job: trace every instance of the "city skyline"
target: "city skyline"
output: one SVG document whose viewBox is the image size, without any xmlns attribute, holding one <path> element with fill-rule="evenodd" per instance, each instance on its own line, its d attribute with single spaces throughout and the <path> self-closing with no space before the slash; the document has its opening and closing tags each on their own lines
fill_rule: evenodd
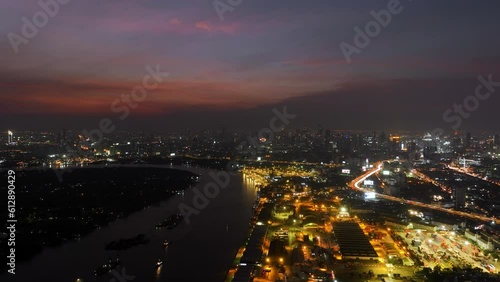
<svg viewBox="0 0 500 282">
<path fill-rule="evenodd" d="M 15 195 L 8 212 L 24 224 L 9 226 L 10 241 L 15 241 L 16 248 L 9 248 L 8 281 L 25 281 L 36 276 L 45 281 L 58 272 L 57 281 L 112 281 L 119 271 L 144 279 L 187 281 L 250 281 L 253 276 L 269 282 L 285 276 L 292 281 L 308 281 L 307 277 L 329 282 L 341 281 L 354 282 L 386 277 L 390 282 L 406 276 L 418 282 L 437 281 L 458 275 L 485 281 L 498 281 L 500 234 L 499 227 L 500 135 L 465 133 L 436 136 L 414 132 L 397 134 L 371 131 L 340 131 L 286 128 L 260 140 L 257 132 L 232 132 L 224 130 L 186 130 L 169 134 L 115 131 L 96 141 L 78 131 L 62 130 L 56 132 L 10 131 L 0 136 L 0 170 L 11 175 L 9 182 L 10 199 Z M 7 245 L 6 232 L 0 238 L 2 248 Z M 46 261 L 55 261 L 62 257 L 68 260 L 48 265 Z M 48 245 L 53 251 L 43 252 Z M 361 275 L 352 277 L 353 270 Z M 17 202 L 19 209 L 12 209 Z"/>
<path fill-rule="evenodd" d="M 6 262 L 0 268 L 0 281 L 13 282 L 39 281 L 110 282 L 118 281 L 233 282 L 373 282 L 500 281 L 500 72 L 499 1 L 443 0 L 314 0 L 267 1 L 263 0 L 135 0 L 5 0 L 0 2 L 0 171 L 4 183 L 0 188 L 6 208 L 0 210 L 3 228 L 0 232 L 0 252 Z"/>
</svg>

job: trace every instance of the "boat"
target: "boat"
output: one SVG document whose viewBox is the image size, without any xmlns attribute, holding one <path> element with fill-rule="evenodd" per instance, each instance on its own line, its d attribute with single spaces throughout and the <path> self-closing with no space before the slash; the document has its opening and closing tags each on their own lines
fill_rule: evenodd
<svg viewBox="0 0 500 282">
<path fill-rule="evenodd" d="M 161 259 L 158 259 L 157 263 L 156 261 L 156 267 L 158 268 L 162 266 L 163 265 L 163 261 Z"/>
<path fill-rule="evenodd" d="M 166 247 L 171 243 L 167 240 L 165 240 L 163 244 L 164 247 Z"/>
<path fill-rule="evenodd" d="M 168 229 L 172 229 L 174 228 L 181 223 L 184 218 L 183 215 L 178 213 L 179 214 L 173 214 L 161 222 L 157 224 L 156 223 L 156 228 L 162 228 L 166 227 Z"/>
<path fill-rule="evenodd" d="M 104 264 L 96 269 L 93 272 L 95 276 L 99 276 L 103 275 L 116 268 L 121 263 L 119 259 L 117 258 L 114 262 L 110 257 L 108 263 Z"/>
<path fill-rule="evenodd" d="M 201 175 L 196 175 L 198 176 L 192 176 L 191 179 L 194 183 L 199 183 L 199 180 Z"/>
<path fill-rule="evenodd" d="M 105 246 L 105 250 L 118 250 L 116 251 L 126 250 L 141 244 L 148 244 L 150 240 L 146 238 L 145 234 L 140 234 L 132 238 L 121 239 L 119 240 L 113 241 L 109 243 Z"/>
</svg>

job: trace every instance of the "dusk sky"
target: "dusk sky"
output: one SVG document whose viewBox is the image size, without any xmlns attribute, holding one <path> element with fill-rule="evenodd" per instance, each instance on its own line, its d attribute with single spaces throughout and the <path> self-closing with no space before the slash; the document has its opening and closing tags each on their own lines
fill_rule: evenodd
<svg viewBox="0 0 500 282">
<path fill-rule="evenodd" d="M 244 0 L 220 19 L 211 0 L 146 0 L 142 1 L 106 0 L 73 0 L 59 7 L 58 13 L 27 43 L 18 45 L 19 53 L 15 53 L 8 37 L 9 32 L 22 36 L 23 16 L 31 21 L 34 13 L 41 10 L 37 0 L 2 0 L 0 4 L 0 129 L 79 129 L 96 127 L 100 118 L 109 117 L 122 129 L 136 128 L 156 130 L 191 127 L 231 128 L 266 127 L 272 115 L 272 108 L 287 106 L 289 112 L 298 115 L 291 126 L 321 126 L 342 129 L 431 129 L 437 126 L 449 129 L 442 116 L 445 111 L 475 92 L 479 75 L 486 77 L 491 74 L 494 81 L 500 81 L 500 1 L 456 1 L 400 0 L 402 9 L 380 33 L 348 63 L 339 47 L 340 42 L 353 43 L 356 25 L 364 30 L 365 24 L 373 19 L 370 10 L 387 9 L 388 0 L 374 1 L 304 1 L 296 0 L 278 1 Z M 110 108 L 113 101 L 136 86 L 140 86 L 148 65 L 170 73 L 122 122 Z M 462 129 L 499 129 L 500 86 L 465 122 Z"/>
</svg>

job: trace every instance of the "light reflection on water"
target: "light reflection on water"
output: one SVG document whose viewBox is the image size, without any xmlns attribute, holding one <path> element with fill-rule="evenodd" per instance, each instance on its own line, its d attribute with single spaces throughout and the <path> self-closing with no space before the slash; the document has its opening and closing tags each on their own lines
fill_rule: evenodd
<svg viewBox="0 0 500 282">
<path fill-rule="evenodd" d="M 79 241 L 71 242 L 56 248 L 48 248 L 28 262 L 17 264 L 15 277 L 0 275 L 0 281 L 76 281 L 78 277 L 83 281 L 96 281 L 109 282 L 114 278 L 111 274 L 98 277 L 92 275 L 92 271 L 111 257 L 119 256 L 122 263 L 117 271 L 124 267 L 127 274 L 135 277 L 134 281 L 174 281 L 178 282 L 189 281 L 222 281 L 238 249 L 245 239 L 252 214 L 251 206 L 255 200 L 254 184 L 245 177 L 239 175 L 233 177 L 227 188 L 221 189 L 219 195 L 210 201 L 209 205 L 198 214 L 190 217 L 191 224 L 182 223 L 173 230 L 155 230 L 154 225 L 177 210 L 178 205 L 182 202 L 192 205 L 192 188 L 180 195 L 176 195 L 156 206 L 151 206 L 124 219 L 118 220 L 84 237 Z M 120 252 L 105 251 L 104 246 L 109 242 L 116 239 L 132 237 L 144 232 L 150 240 L 149 244 L 136 247 Z M 207 175 L 210 170 L 191 167 L 187 170 L 203 175 L 196 187 L 201 190 L 208 183 L 214 181 Z M 159 258 L 165 263 L 159 268 L 155 265 Z M 168 240 L 172 243 L 166 248 L 163 245 L 164 240 Z"/>
</svg>

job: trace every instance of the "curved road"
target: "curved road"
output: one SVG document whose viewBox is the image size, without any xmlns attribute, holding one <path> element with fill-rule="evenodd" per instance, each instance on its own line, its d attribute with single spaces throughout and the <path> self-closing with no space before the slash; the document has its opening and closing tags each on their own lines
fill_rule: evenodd
<svg viewBox="0 0 500 282">
<path fill-rule="evenodd" d="M 440 207 L 415 201 L 411 201 L 404 199 L 383 194 L 376 193 L 376 197 L 384 199 L 398 202 L 420 207 L 439 211 L 455 215 L 469 218 L 482 221 L 487 222 L 495 221 L 496 224 L 500 224 L 500 220 L 476 214 L 473 214 Z M 350 188 L 363 192 L 373 192 L 359 186 L 365 179 L 382 170 L 383 162 L 380 162 L 375 165 L 376 168 L 360 176 L 353 180 L 350 184 Z"/>
</svg>

